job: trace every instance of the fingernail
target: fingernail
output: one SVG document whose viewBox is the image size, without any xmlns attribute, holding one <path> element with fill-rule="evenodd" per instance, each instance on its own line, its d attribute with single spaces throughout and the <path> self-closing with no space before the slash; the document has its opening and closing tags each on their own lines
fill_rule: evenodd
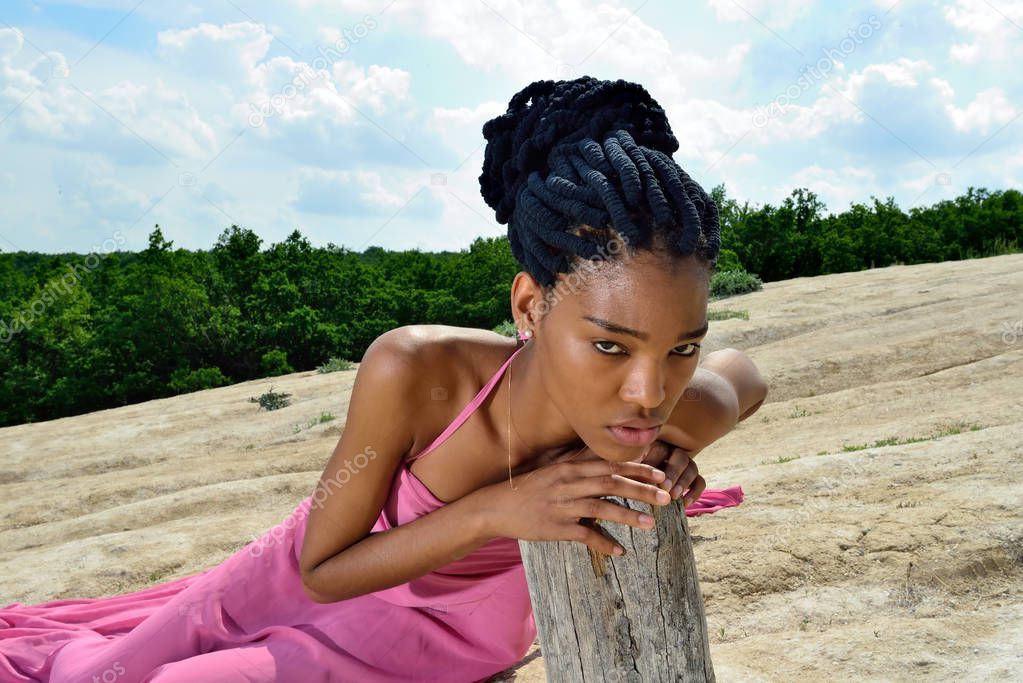
<svg viewBox="0 0 1023 683">
<path fill-rule="evenodd" d="M 654 520 L 650 515 L 644 514 L 640 514 L 639 517 L 640 522 L 644 524 L 652 524 Z"/>
<path fill-rule="evenodd" d="M 671 500 L 670 496 L 668 492 L 663 490 L 658 490 L 657 495 L 657 500 L 660 501 L 667 502 Z"/>
</svg>

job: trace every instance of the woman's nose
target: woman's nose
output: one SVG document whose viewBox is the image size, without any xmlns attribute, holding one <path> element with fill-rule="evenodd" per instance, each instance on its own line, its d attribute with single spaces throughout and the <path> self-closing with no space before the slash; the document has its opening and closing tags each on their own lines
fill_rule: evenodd
<svg viewBox="0 0 1023 683">
<path fill-rule="evenodd" d="M 637 404 L 649 409 L 653 409 L 661 405 L 665 399 L 666 394 L 664 386 L 664 380 L 665 374 L 660 364 L 655 361 L 639 362 L 629 374 L 620 394 L 624 401 Z"/>
</svg>

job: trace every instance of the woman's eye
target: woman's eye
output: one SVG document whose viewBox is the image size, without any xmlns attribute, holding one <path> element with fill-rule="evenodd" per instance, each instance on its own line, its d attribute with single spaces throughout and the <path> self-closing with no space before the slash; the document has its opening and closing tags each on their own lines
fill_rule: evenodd
<svg viewBox="0 0 1023 683">
<path fill-rule="evenodd" d="M 678 354 L 687 357 L 692 356 L 697 354 L 700 348 L 700 344 L 696 343 L 689 343 L 682 346 L 690 348 L 687 353 Z M 675 347 L 678 348 L 683 348 L 681 347 Z"/>
<path fill-rule="evenodd" d="M 701 345 L 697 343 L 687 343 L 675 349 L 686 348 L 688 352 L 681 352 L 676 355 L 684 357 L 690 357 L 697 354 Z M 614 353 L 603 349 L 598 345 L 603 344 L 609 345 L 612 347 L 617 347 L 618 345 L 612 342 L 606 341 L 598 341 L 593 344 L 600 352 L 606 355 L 625 355 L 622 353 Z"/>
<path fill-rule="evenodd" d="M 608 341 L 598 341 L 593 344 L 598 350 L 607 355 L 621 355 L 619 354 L 611 353 L 600 348 L 598 345 L 603 344 L 609 345 L 614 347 L 618 345 Z"/>
</svg>

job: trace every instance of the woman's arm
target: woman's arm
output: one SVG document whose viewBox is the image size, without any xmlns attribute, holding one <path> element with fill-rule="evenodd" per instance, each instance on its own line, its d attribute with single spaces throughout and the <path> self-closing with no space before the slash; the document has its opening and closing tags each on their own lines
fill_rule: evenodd
<svg viewBox="0 0 1023 683">
<path fill-rule="evenodd" d="M 767 397 L 767 384 L 749 357 L 732 347 L 709 353 L 701 362 L 668 420 L 662 428 L 658 441 L 684 449 L 693 457 L 707 446 L 733 430 L 737 424 L 756 411 Z M 658 452 L 654 448 L 642 461 L 657 466 L 667 455 L 663 448 Z"/>
<path fill-rule="evenodd" d="M 322 603 L 338 601 L 401 584 L 469 554 L 488 539 L 482 522 L 484 507 L 477 507 L 479 496 L 461 498 L 407 524 L 379 532 L 371 532 L 388 497 L 397 468 L 405 466 L 403 459 L 415 443 L 413 421 L 430 394 L 419 378 L 424 356 L 421 342 L 407 326 L 383 334 L 366 350 L 354 383 L 343 433 L 313 492 L 299 563 L 303 583 L 309 598 Z"/>
<path fill-rule="evenodd" d="M 739 413 L 736 423 L 745 419 L 751 415 L 762 405 L 768 394 L 768 385 L 751 358 L 745 353 L 733 348 L 725 348 L 707 355 L 700 367 L 713 372 L 728 381 L 735 393 L 739 407 Z"/>
<path fill-rule="evenodd" d="M 464 557 L 491 539 L 484 521 L 484 503 L 478 490 L 405 524 L 372 534 L 324 562 L 304 577 L 305 593 L 317 603 L 336 602 L 398 585 L 421 576 Z"/>
</svg>

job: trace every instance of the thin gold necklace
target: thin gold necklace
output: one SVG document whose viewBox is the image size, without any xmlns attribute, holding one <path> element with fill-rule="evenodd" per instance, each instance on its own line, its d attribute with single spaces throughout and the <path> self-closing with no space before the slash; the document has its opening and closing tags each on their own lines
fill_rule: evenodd
<svg viewBox="0 0 1023 683">
<path fill-rule="evenodd" d="M 508 441 L 508 460 L 509 482 L 512 490 L 518 490 L 512 480 L 511 453 L 511 431 L 512 427 L 511 414 L 511 405 L 512 369 L 513 361 L 508 364 L 508 414 L 507 418 L 508 428 L 507 443 Z M 587 448 L 584 444 L 582 448 L 564 461 L 572 461 Z M 537 470 L 535 468 L 527 474 L 527 478 Z M 527 343 L 527 340 L 522 343 Z"/>
</svg>

